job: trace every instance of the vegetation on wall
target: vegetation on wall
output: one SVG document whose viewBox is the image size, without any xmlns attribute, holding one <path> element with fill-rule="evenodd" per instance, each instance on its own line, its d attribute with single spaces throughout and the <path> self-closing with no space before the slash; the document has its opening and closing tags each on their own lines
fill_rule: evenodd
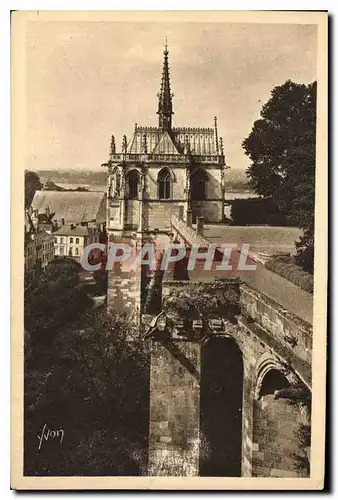
<svg viewBox="0 0 338 500">
<path fill-rule="evenodd" d="M 238 287 L 224 285 L 224 288 L 220 288 L 218 284 L 206 283 L 196 283 L 196 282 L 184 287 L 173 289 L 169 296 L 165 297 L 163 308 L 167 315 L 189 320 L 216 318 L 224 318 L 232 321 L 236 321 L 236 316 L 240 313 L 239 302 L 239 291 Z"/>
</svg>

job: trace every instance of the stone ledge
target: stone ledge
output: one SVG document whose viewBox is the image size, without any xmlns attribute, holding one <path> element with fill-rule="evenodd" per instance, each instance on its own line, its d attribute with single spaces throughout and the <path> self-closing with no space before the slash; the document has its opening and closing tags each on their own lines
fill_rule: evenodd
<svg viewBox="0 0 338 500">
<path fill-rule="evenodd" d="M 312 325 L 308 323 L 291 312 L 284 308 L 277 302 L 273 299 L 251 287 L 252 286 L 245 284 L 242 280 L 240 287 L 241 292 L 247 293 L 254 297 L 257 300 L 265 304 L 266 306 L 271 308 L 276 311 L 276 313 L 284 317 L 298 326 L 303 330 L 308 331 L 311 336 L 312 334 Z"/>
</svg>

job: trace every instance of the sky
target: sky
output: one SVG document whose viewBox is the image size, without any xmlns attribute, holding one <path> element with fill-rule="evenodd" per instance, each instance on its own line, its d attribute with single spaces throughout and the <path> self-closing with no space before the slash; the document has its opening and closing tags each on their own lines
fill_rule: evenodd
<svg viewBox="0 0 338 500">
<path fill-rule="evenodd" d="M 259 116 L 262 105 L 268 100 L 272 89 L 290 79 L 299 83 L 309 83 L 316 79 L 317 38 L 315 25 L 255 24 L 136 22 L 100 22 L 40 21 L 28 23 L 26 57 L 27 134 L 26 169 L 58 169 L 101 170 L 100 165 L 108 159 L 110 139 L 114 133 L 118 151 L 121 147 L 123 133 L 130 139 L 134 129 L 134 124 L 154 126 L 158 125 L 157 106 L 162 71 L 164 38 L 168 38 L 171 87 L 173 94 L 173 126 L 212 127 L 214 116 L 218 118 L 219 136 L 223 137 L 226 163 L 233 168 L 245 169 L 249 164 L 241 145 L 250 132 L 254 122 Z"/>
</svg>

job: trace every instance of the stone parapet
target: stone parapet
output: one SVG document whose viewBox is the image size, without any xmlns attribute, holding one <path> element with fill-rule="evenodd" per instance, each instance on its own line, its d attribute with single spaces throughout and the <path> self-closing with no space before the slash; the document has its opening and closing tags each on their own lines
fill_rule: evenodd
<svg viewBox="0 0 338 500">
<path fill-rule="evenodd" d="M 240 286 L 240 301 L 241 313 L 246 319 L 246 323 L 252 325 L 268 335 L 268 345 L 276 344 L 281 345 L 283 349 L 284 358 L 298 360 L 298 364 L 307 367 L 307 374 L 311 373 L 312 351 L 312 341 L 313 333 L 311 325 L 307 323 L 283 308 L 276 302 L 265 295 L 242 283 Z"/>
</svg>

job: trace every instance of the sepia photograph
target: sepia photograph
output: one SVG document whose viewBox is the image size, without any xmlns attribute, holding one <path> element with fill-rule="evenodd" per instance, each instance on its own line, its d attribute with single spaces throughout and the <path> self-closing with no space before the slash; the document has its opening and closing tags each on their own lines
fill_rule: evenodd
<svg viewBox="0 0 338 500">
<path fill-rule="evenodd" d="M 12 272 L 12 489 L 323 489 L 325 446 L 327 244 L 327 63 L 327 12 L 108 12 L 12 12 L 12 252 L 19 264 Z"/>
</svg>

